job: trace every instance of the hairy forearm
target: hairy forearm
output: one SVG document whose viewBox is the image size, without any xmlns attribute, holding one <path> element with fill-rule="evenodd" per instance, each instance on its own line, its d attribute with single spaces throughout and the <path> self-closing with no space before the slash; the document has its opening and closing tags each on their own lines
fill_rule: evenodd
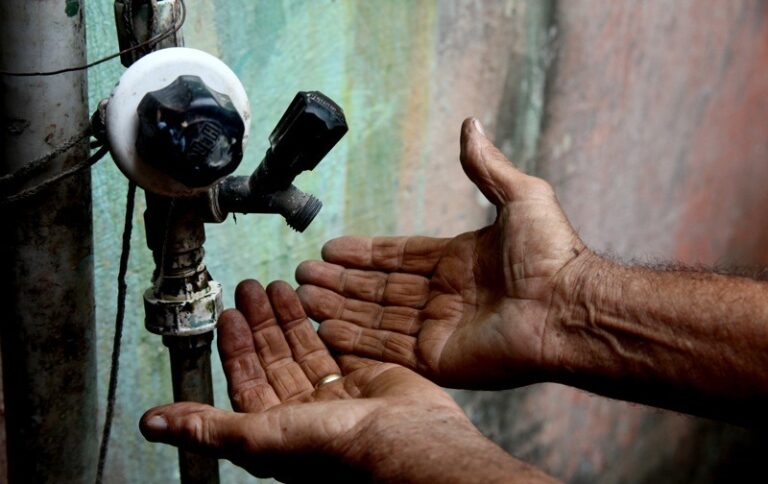
<svg viewBox="0 0 768 484">
<path fill-rule="evenodd" d="M 691 271 L 665 270 L 622 266 L 587 253 L 563 274 L 558 283 L 548 319 L 548 347 L 560 370 L 553 379 L 606 395 L 749 425 L 767 423 L 763 408 L 768 401 L 768 284 L 746 278 Z"/>
<path fill-rule="evenodd" d="M 405 482 L 422 483 L 445 482 L 494 482 L 517 483 L 552 483 L 557 481 L 530 465 L 515 459 L 468 424 L 452 417 L 441 416 L 430 422 L 414 421 L 412 425 L 389 426 L 372 433 L 376 437 L 369 443 L 365 443 L 364 467 L 370 470 L 373 482 Z"/>
</svg>

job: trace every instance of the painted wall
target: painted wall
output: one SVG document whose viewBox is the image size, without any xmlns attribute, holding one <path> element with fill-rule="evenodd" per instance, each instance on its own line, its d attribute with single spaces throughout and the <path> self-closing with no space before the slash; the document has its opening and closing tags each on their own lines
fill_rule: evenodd
<svg viewBox="0 0 768 484">
<path fill-rule="evenodd" d="M 721 2 L 716 0 L 634 1 L 585 0 L 558 2 L 554 17 L 557 32 L 545 99 L 546 110 L 534 170 L 553 183 L 566 212 L 588 246 L 619 259 L 650 263 L 677 261 L 689 264 L 765 267 L 768 262 L 768 189 L 768 2 L 755 0 Z M 540 385 L 510 392 L 507 398 L 476 394 L 470 408 L 482 414 L 486 429 L 517 455 L 540 464 L 568 482 L 750 482 L 761 473 L 768 444 L 764 434 L 598 397 L 562 386 Z"/>
<path fill-rule="evenodd" d="M 450 235 L 484 225 L 492 215 L 458 165 L 458 127 L 464 116 L 478 115 L 509 157 L 553 182 L 569 216 L 590 246 L 624 258 L 681 259 L 688 262 L 766 264 L 768 233 L 764 228 L 768 172 L 768 5 L 760 0 L 702 0 L 614 2 L 610 0 L 552 1 L 498 0 L 397 1 L 333 0 L 302 1 L 188 0 L 189 18 L 185 31 L 188 46 L 213 52 L 232 66 L 245 83 L 253 105 L 252 138 L 240 173 L 249 173 L 259 161 L 272 127 L 297 90 L 319 89 L 339 102 L 346 110 L 351 132 L 315 172 L 299 177 L 297 185 L 320 196 L 326 207 L 305 234 L 293 234 L 278 216 L 242 217 L 208 229 L 207 260 L 212 274 L 224 283 L 229 306 L 235 284 L 245 277 L 292 280 L 293 267 L 302 259 L 318 257 L 322 241 L 343 234 L 411 233 Z M 737 478 L 758 467 L 765 445 L 759 436 L 731 427 L 604 399 L 556 385 L 540 385 L 504 392 L 453 392 L 480 429 L 511 452 L 570 482 L 714 482 Z M 144 241 L 141 196 L 134 219 L 127 316 L 112 448 L 107 468 L 108 482 L 172 482 L 177 475 L 174 449 L 144 442 L 136 427 L 144 409 L 171 400 L 167 354 L 158 337 L 143 330 L 141 293 L 149 282 L 153 265 Z M 117 270 L 126 183 L 119 171 L 107 160 L 93 168 L 95 224 L 100 407 L 102 417 L 113 331 Z M 90 59 L 117 50 L 110 0 L 85 2 Z M 123 68 L 115 60 L 89 71 L 91 105 L 108 95 Z M 223 482 L 251 482 L 251 478 L 227 463 L 222 464 Z M 214 363 L 218 404 L 228 408 L 221 369 Z"/>
</svg>

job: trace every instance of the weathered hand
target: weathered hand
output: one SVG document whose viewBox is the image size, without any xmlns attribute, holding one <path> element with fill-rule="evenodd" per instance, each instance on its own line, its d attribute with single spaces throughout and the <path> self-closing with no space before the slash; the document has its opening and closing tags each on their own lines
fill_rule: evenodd
<svg viewBox="0 0 768 484">
<path fill-rule="evenodd" d="M 545 181 L 519 172 L 484 135 L 477 121 L 466 119 L 461 132 L 461 163 L 467 175 L 498 210 L 494 225 L 449 239 L 418 237 L 344 237 L 328 242 L 323 249 L 323 261 L 305 261 L 296 270 L 300 298 L 310 316 L 321 322 L 320 335 L 330 346 L 344 353 L 350 353 L 408 366 L 442 385 L 469 388 L 498 388 L 525 384 L 543 379 L 553 363 L 553 347 L 547 335 L 547 313 L 558 276 L 578 255 L 588 253 L 564 216 L 552 189 Z"/>
<path fill-rule="evenodd" d="M 273 283 L 265 291 L 257 281 L 243 281 L 236 292 L 237 310 L 228 310 L 220 317 L 218 345 L 235 413 L 192 402 L 166 405 L 149 410 L 141 419 L 141 430 L 149 440 L 163 442 L 233 461 L 256 476 L 274 476 L 283 481 L 316 479 L 320 476 L 337 480 L 394 480 L 445 482 L 447 476 L 459 477 L 473 471 L 480 478 L 518 477 L 525 480 L 541 474 L 509 456 L 477 432 L 453 400 L 437 386 L 405 368 L 350 356 L 339 358 L 341 369 L 318 337 L 306 316 L 296 295 L 286 283 Z M 343 378 L 314 388 L 322 378 L 332 373 L 343 373 Z"/>
</svg>

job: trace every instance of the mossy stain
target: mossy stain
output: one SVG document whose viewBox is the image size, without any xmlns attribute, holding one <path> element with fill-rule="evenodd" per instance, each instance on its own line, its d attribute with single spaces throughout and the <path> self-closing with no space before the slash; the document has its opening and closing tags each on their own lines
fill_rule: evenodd
<svg viewBox="0 0 768 484">
<path fill-rule="evenodd" d="M 66 0 L 65 5 L 65 12 L 68 17 L 72 17 L 78 14 L 80 7 L 80 0 Z"/>
</svg>

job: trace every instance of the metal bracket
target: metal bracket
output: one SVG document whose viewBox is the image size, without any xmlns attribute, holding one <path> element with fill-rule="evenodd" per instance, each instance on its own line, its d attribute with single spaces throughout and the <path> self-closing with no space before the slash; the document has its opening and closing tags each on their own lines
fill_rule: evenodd
<svg viewBox="0 0 768 484">
<path fill-rule="evenodd" d="M 126 50 L 159 34 L 170 30 L 178 22 L 181 15 L 181 2 L 177 0 L 116 0 L 114 4 L 114 10 L 120 51 Z M 172 35 L 153 46 L 150 50 L 157 50 L 170 47 L 180 47 L 184 45 L 181 30 Z M 124 66 L 128 67 L 149 52 L 139 49 L 121 55 L 121 61 Z"/>
</svg>

